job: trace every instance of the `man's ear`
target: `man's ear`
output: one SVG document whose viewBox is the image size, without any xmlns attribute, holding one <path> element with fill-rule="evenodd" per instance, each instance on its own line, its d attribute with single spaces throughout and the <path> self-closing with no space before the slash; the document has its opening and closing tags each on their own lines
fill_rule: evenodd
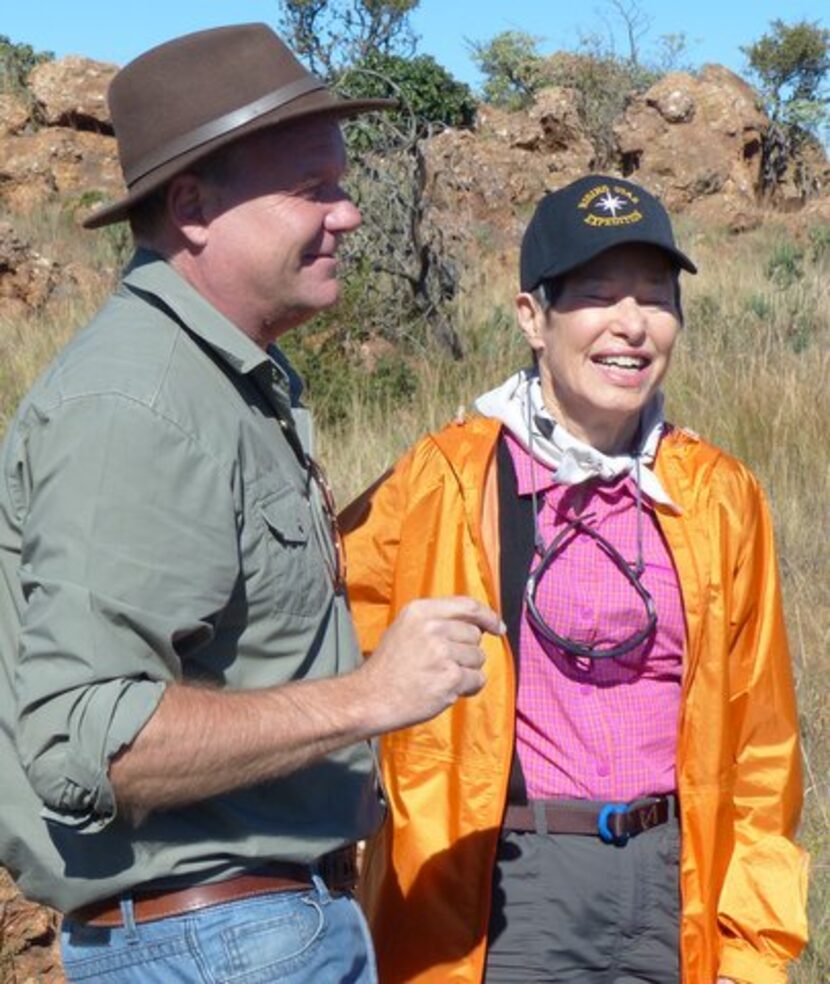
<svg viewBox="0 0 830 984">
<path fill-rule="evenodd" d="M 545 347 L 543 332 L 546 321 L 546 315 L 533 295 L 527 292 L 522 292 L 516 295 L 515 304 L 516 321 L 519 329 L 534 352 L 540 352 Z"/>
<path fill-rule="evenodd" d="M 205 184 L 195 175 L 187 172 L 176 176 L 169 182 L 167 193 L 167 208 L 171 221 L 185 239 L 194 247 L 204 246 L 209 223 Z"/>
</svg>

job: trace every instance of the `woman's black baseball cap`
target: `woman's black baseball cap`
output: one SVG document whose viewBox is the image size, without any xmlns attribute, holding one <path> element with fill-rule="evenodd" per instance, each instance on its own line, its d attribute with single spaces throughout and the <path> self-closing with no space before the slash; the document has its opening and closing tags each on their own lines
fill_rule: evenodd
<svg viewBox="0 0 830 984">
<path fill-rule="evenodd" d="M 651 244 L 664 250 L 678 267 L 691 273 L 697 273 L 696 265 L 676 247 L 669 215 L 659 200 L 643 188 L 624 179 L 600 175 L 590 175 L 579 179 L 561 189 L 547 194 L 539 203 L 522 239 L 520 258 L 520 287 L 523 292 L 533 291 L 541 282 L 561 276 L 580 266 L 606 250 L 624 243 Z"/>
</svg>

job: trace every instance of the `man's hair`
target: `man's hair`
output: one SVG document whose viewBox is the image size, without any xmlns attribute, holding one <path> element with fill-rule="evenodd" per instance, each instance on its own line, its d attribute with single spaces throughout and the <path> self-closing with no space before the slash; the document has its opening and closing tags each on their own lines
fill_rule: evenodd
<svg viewBox="0 0 830 984">
<path fill-rule="evenodd" d="M 170 184 L 178 175 L 141 200 L 130 209 L 128 220 L 134 240 L 137 244 L 151 244 L 164 227 L 167 213 L 167 195 Z M 232 158 L 237 145 L 232 143 L 221 148 L 202 160 L 195 163 L 184 172 L 196 175 L 202 181 L 219 185 L 227 181 L 233 169 Z"/>
</svg>

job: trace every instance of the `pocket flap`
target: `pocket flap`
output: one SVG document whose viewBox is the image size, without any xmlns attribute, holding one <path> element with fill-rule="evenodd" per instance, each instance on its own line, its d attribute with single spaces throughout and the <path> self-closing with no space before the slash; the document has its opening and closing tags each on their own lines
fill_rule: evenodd
<svg viewBox="0 0 830 984">
<path fill-rule="evenodd" d="M 271 498 L 260 503 L 260 510 L 269 529 L 285 544 L 304 544 L 309 540 L 311 520 L 307 502 L 293 489 L 287 488 Z"/>
</svg>

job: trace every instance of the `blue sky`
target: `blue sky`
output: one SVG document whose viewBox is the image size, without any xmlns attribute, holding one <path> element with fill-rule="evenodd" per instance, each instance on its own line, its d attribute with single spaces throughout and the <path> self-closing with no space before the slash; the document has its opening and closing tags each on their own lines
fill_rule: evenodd
<svg viewBox="0 0 830 984">
<path fill-rule="evenodd" d="M 109 0 L 4 0 L 0 17 L 0 34 L 61 55 L 72 53 L 123 64 L 147 48 L 182 33 L 225 23 L 262 20 L 276 27 L 280 11 L 277 0 L 145 0 L 139 3 L 114 3 Z M 607 0 L 582 5 L 532 0 L 422 0 L 412 20 L 420 40 L 419 51 L 432 55 L 458 78 L 475 86 L 481 83 L 469 55 L 468 41 L 485 41 L 504 30 L 521 30 L 542 38 L 541 52 L 576 48 L 581 34 L 599 31 L 607 36 L 609 24 L 614 23 Z M 640 7 L 651 19 L 651 28 L 642 43 L 644 57 L 650 55 L 661 34 L 684 33 L 689 43 L 687 60 L 695 65 L 716 61 L 742 73 L 746 66 L 740 47 L 758 38 L 776 17 L 791 22 L 805 18 L 830 28 L 829 0 L 698 0 L 694 3 L 668 4 L 661 0 L 641 0 Z M 617 51 L 626 53 L 621 26 L 617 20 Z"/>
</svg>

